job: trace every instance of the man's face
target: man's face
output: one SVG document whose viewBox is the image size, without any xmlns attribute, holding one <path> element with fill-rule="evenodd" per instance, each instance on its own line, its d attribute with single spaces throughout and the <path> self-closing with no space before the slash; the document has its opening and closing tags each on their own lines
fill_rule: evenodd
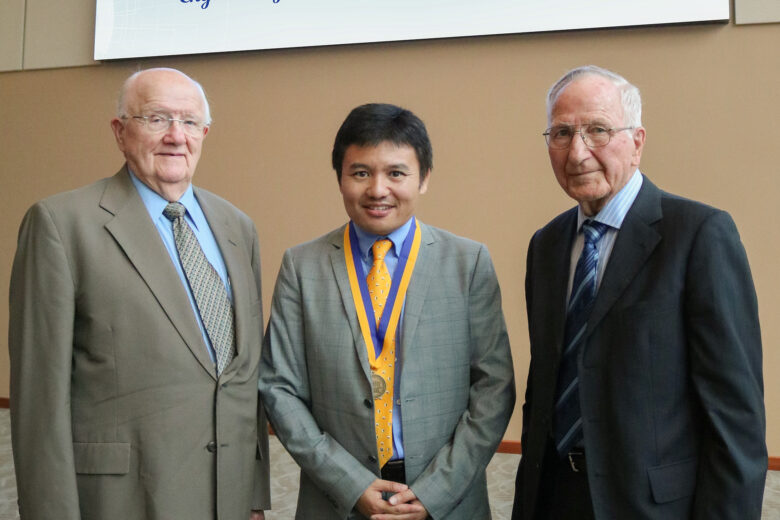
<svg viewBox="0 0 780 520">
<path fill-rule="evenodd" d="M 130 86 L 125 96 L 125 119 L 114 118 L 111 123 L 119 148 L 125 156 L 129 167 L 138 178 L 153 190 L 171 202 L 177 200 L 189 186 L 200 156 L 203 140 L 209 128 L 205 127 L 195 136 L 187 134 L 180 123 L 174 123 L 164 131 L 152 132 L 146 127 L 143 120 L 133 119 L 135 115 L 146 116 L 154 114 L 177 119 L 187 119 L 203 122 L 205 109 L 200 92 L 188 78 L 174 71 L 162 70 L 150 70 L 139 75 Z"/>
<path fill-rule="evenodd" d="M 420 166 L 414 148 L 408 145 L 397 145 L 391 142 L 385 141 L 375 146 L 363 146 L 351 145 L 346 149 L 343 161 L 340 188 L 347 214 L 355 224 L 367 232 L 384 236 L 399 228 L 414 215 L 420 194 L 426 193 L 429 175 L 421 182 Z"/>
<path fill-rule="evenodd" d="M 632 130 L 615 132 L 606 146 L 595 148 L 587 148 L 579 134 L 574 135 L 569 148 L 560 150 L 549 148 L 551 164 L 557 180 L 566 193 L 580 204 L 587 215 L 595 215 L 616 194 L 623 188 L 639 165 L 646 132 L 642 127 Z M 605 78 L 593 75 L 583 77 L 565 87 L 555 102 L 551 111 L 550 126 L 569 125 L 576 127 L 586 124 L 597 123 L 607 128 L 620 128 L 624 126 L 624 113 L 618 88 Z"/>
</svg>

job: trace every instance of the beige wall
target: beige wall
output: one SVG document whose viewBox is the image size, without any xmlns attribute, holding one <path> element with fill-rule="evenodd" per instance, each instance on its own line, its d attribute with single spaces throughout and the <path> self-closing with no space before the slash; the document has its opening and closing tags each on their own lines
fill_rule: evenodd
<svg viewBox="0 0 780 520">
<path fill-rule="evenodd" d="M 178 67 L 200 80 L 209 92 L 215 122 L 207 140 L 195 182 L 225 196 L 247 212 L 257 224 L 263 247 L 264 302 L 267 308 L 283 249 L 342 225 L 345 217 L 328 157 L 336 129 L 352 106 L 371 101 L 394 102 L 416 111 L 427 124 L 435 147 L 435 169 L 419 215 L 424 221 L 485 242 L 492 253 L 500 279 L 513 348 L 520 399 L 505 439 L 520 439 L 520 409 L 529 357 L 523 291 L 525 252 L 531 233 L 572 204 L 552 177 L 541 132 L 546 126 L 543 98 L 549 85 L 570 67 L 590 62 L 620 71 L 643 90 L 648 139 L 641 169 L 662 188 L 727 209 L 738 223 L 751 263 L 758 291 L 763 329 L 770 455 L 780 456 L 780 378 L 770 377 L 780 366 L 780 319 L 780 281 L 773 258 L 780 247 L 776 203 L 780 198 L 778 161 L 780 68 L 773 56 L 780 43 L 779 26 L 703 25 L 508 36 L 242 53 L 107 63 L 96 67 L 0 73 L 0 208 L 0 292 L 6 295 L 18 224 L 26 208 L 37 199 L 114 173 L 122 163 L 109 129 L 116 93 L 124 77 L 137 68 L 161 65 Z M 8 358 L 0 349 L 0 396 L 8 394 Z M 7 316 L 7 299 L 0 299 L 0 316 Z M 1 319 L 0 336 L 6 337 L 7 322 Z"/>
</svg>

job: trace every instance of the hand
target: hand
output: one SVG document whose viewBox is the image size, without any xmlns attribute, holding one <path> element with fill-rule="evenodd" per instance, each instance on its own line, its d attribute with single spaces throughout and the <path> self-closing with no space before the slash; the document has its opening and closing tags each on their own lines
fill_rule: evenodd
<svg viewBox="0 0 780 520">
<path fill-rule="evenodd" d="M 389 498 L 388 503 L 392 506 L 404 507 L 404 505 L 409 506 L 403 513 L 389 514 L 376 514 L 371 516 L 371 520 L 422 520 L 428 518 L 428 512 L 422 504 L 417 498 L 415 494 L 412 490 L 407 488 L 407 489 L 396 494 Z"/>
<path fill-rule="evenodd" d="M 406 503 L 397 499 L 394 504 L 382 498 L 382 492 L 395 493 L 409 492 L 414 500 L 414 495 L 408 487 L 404 484 L 378 479 L 375 479 L 372 483 L 364 492 L 358 500 L 356 507 L 360 513 L 367 517 L 372 518 L 406 520 L 421 519 L 427 516 L 425 509 L 419 501 L 415 504 Z M 423 516 L 397 516 L 400 515 L 423 514 Z M 391 500 L 396 496 L 398 495 L 394 495 Z"/>
<path fill-rule="evenodd" d="M 370 516 L 370 520 L 423 520 L 428 518 L 428 512 L 419 500 L 415 500 L 407 504 L 410 506 L 414 506 L 419 508 L 419 510 L 411 513 L 391 514 L 378 514 Z"/>
<path fill-rule="evenodd" d="M 264 511 L 258 510 L 253 510 L 250 515 L 250 520 L 265 520 Z"/>
</svg>

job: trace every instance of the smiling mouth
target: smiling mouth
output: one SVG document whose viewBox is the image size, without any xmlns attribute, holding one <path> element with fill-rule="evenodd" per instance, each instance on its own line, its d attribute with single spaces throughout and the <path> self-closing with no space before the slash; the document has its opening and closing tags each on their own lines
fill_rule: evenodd
<svg viewBox="0 0 780 520">
<path fill-rule="evenodd" d="M 395 207 L 392 205 L 369 205 L 367 206 L 363 206 L 364 210 L 370 215 L 381 216 L 385 214 Z"/>
</svg>

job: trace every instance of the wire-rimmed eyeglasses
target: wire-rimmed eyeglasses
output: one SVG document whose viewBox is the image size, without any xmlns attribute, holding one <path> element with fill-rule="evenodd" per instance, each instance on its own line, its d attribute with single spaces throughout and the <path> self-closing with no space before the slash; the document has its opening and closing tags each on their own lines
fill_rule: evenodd
<svg viewBox="0 0 780 520">
<path fill-rule="evenodd" d="M 611 138 L 616 132 L 635 129 L 637 127 L 631 127 L 609 128 L 601 124 L 586 124 L 578 127 L 567 125 L 559 125 L 548 128 L 543 134 L 548 146 L 553 149 L 568 149 L 575 134 L 579 134 L 585 145 L 590 148 L 594 148 L 606 146 L 610 142 Z"/>
<path fill-rule="evenodd" d="M 194 137 L 199 137 L 203 135 L 203 129 L 208 125 L 203 122 L 192 119 L 178 119 L 160 114 L 152 114 L 148 115 L 143 115 L 121 116 L 122 120 L 130 118 L 135 120 L 142 124 L 150 133 L 159 133 L 168 130 L 174 122 L 178 122 L 181 126 L 182 130 L 187 134 Z"/>
</svg>

